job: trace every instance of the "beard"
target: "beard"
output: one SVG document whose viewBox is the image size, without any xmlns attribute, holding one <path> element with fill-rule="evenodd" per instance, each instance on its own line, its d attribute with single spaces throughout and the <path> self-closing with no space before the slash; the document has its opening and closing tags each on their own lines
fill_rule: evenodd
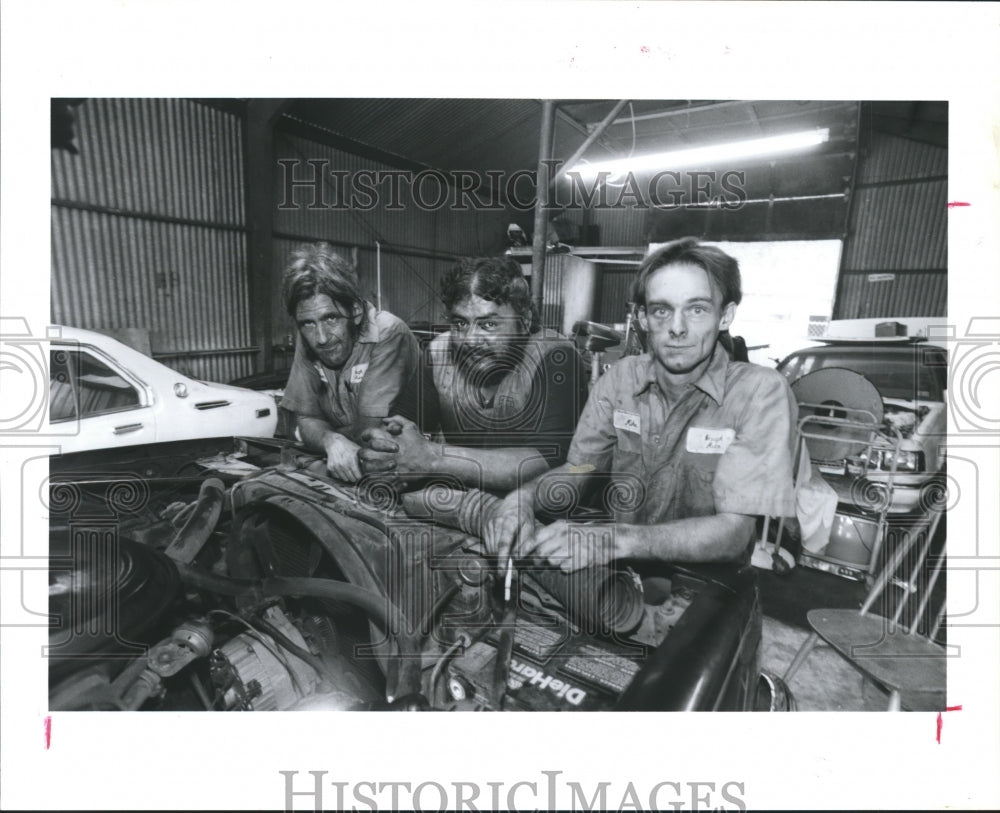
<svg viewBox="0 0 1000 813">
<path fill-rule="evenodd" d="M 522 357 L 522 348 L 514 343 L 490 345 L 461 345 L 455 350 L 454 359 L 459 373 L 468 379 L 483 382 L 502 377 L 515 368 Z"/>
</svg>

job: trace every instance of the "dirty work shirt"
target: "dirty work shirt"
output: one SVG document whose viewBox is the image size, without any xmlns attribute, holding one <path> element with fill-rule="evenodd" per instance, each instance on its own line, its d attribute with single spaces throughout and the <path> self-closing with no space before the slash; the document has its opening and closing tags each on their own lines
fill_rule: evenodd
<svg viewBox="0 0 1000 813">
<path fill-rule="evenodd" d="M 493 396 L 484 401 L 477 387 L 455 366 L 450 333 L 439 334 L 428 346 L 427 354 L 440 404 L 441 429 L 445 442 L 458 446 L 481 448 L 534 448 L 546 458 L 550 466 L 561 464 L 565 459 L 577 420 L 586 398 L 587 379 L 582 360 L 573 343 L 555 331 L 544 329 L 528 337 L 516 362 L 500 382 Z"/>
<path fill-rule="evenodd" d="M 333 370 L 308 357 L 306 345 L 300 335 L 297 341 L 294 359 L 281 406 L 301 416 L 323 419 L 334 429 L 357 440 L 363 418 L 383 418 L 396 413 L 416 420 L 420 389 L 417 378 L 419 351 L 416 339 L 403 321 L 387 311 L 377 312 L 371 303 L 366 303 L 367 319 L 344 366 L 339 370 Z"/>
<path fill-rule="evenodd" d="M 628 357 L 610 367 L 598 381 L 583 412 L 567 458 L 574 465 L 592 464 L 598 471 L 611 472 L 618 487 L 614 501 L 618 523 L 655 524 L 675 519 L 727 513 L 750 515 L 795 516 L 792 460 L 798 407 L 783 377 L 776 371 L 745 362 L 731 362 L 723 349 L 717 345 L 708 368 L 671 409 L 655 380 L 655 362 L 649 354 Z"/>
</svg>

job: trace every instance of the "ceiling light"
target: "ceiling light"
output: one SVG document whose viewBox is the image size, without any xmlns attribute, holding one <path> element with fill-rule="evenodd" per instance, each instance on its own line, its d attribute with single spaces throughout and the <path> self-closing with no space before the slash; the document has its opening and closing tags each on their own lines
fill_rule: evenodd
<svg viewBox="0 0 1000 813">
<path fill-rule="evenodd" d="M 771 155 L 816 146 L 829 140 L 829 128 L 817 128 L 811 130 L 764 138 L 670 151 L 648 155 L 590 164 L 577 164 L 569 171 L 578 173 L 583 177 L 593 177 L 604 171 L 614 175 L 652 170 L 669 170 L 697 164 L 707 167 L 720 161 Z"/>
</svg>

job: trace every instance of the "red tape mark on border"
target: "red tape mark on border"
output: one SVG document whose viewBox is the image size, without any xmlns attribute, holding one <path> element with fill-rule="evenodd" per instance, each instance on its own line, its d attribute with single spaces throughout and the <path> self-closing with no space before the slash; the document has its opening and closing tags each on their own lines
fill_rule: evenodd
<svg viewBox="0 0 1000 813">
<path fill-rule="evenodd" d="M 49 750 L 51 742 L 51 737 L 52 721 L 51 716 L 46 716 L 44 721 L 45 743 L 45 749 Z"/>
<path fill-rule="evenodd" d="M 968 207 L 972 205 L 967 202 L 962 202 L 956 201 L 947 203 L 947 208 L 951 209 L 958 207 Z"/>
<path fill-rule="evenodd" d="M 936 728 L 936 739 L 939 745 L 941 741 L 941 733 L 943 726 L 943 721 L 942 714 L 940 711 L 937 715 Z M 962 705 L 958 705 L 956 706 L 948 706 L 945 710 L 946 712 L 957 711 L 962 711 Z"/>
</svg>

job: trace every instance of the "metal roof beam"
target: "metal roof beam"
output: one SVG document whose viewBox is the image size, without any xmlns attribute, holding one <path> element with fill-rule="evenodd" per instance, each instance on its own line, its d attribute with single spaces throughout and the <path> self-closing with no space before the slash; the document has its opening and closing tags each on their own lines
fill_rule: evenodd
<svg viewBox="0 0 1000 813">
<path fill-rule="evenodd" d="M 587 150 L 605 131 L 629 101 L 627 98 L 619 101 L 605 117 L 592 131 L 551 180 L 549 184 L 549 190 L 553 189 L 558 180 L 564 177 L 569 168 L 575 165 Z"/>
</svg>

